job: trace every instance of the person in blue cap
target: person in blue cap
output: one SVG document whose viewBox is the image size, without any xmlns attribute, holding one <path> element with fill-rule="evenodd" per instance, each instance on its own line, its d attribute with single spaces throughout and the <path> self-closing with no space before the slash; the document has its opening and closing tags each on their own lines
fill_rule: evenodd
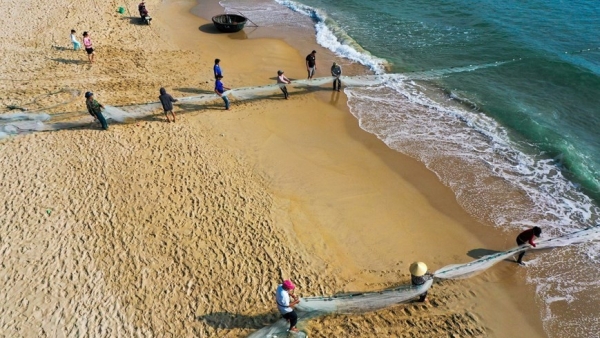
<svg viewBox="0 0 600 338">
<path fill-rule="evenodd" d="M 89 113 L 91 115 L 97 120 L 99 121 L 101 125 L 103 130 L 108 130 L 108 126 L 107 122 L 102 113 L 102 109 L 104 109 L 104 106 L 94 99 L 94 94 L 89 91 L 85 93 L 86 102 L 86 106 Z"/>
</svg>

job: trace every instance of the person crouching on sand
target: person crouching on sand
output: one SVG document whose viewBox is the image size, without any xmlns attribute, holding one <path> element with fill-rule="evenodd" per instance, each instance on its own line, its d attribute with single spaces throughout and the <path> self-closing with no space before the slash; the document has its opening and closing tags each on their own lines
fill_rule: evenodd
<svg viewBox="0 0 600 338">
<path fill-rule="evenodd" d="M 95 100 L 92 92 L 86 92 L 85 94 L 86 102 L 86 106 L 89 113 L 91 115 L 97 120 L 99 121 L 101 125 L 103 130 L 108 130 L 108 124 L 101 111 L 105 107 Z"/>
<path fill-rule="evenodd" d="M 167 121 L 168 122 L 170 122 L 169 114 L 170 112 L 173 118 L 173 122 L 175 122 L 175 115 L 173 111 L 173 102 L 177 102 L 178 100 L 173 98 L 171 95 L 166 92 L 165 88 L 160 88 L 160 94 L 159 99 L 162 105 Z"/>
<path fill-rule="evenodd" d="M 223 95 L 223 93 L 227 90 L 231 90 L 231 88 L 225 87 L 221 80 L 224 77 L 221 75 L 217 75 L 217 78 L 215 82 L 215 93 L 222 98 L 225 104 L 225 110 L 229 110 L 230 103 L 227 97 L 228 96 Z"/>
<path fill-rule="evenodd" d="M 286 99 L 288 99 L 289 95 L 286 87 L 285 84 L 288 84 L 292 82 L 285 76 L 283 71 L 282 70 L 278 70 L 277 75 L 278 73 L 277 82 L 282 92 L 283 92 L 285 100 Z"/>
<path fill-rule="evenodd" d="M 517 236 L 516 240 L 518 247 L 527 243 L 531 245 L 532 247 L 536 247 L 536 244 L 532 241 L 536 238 L 539 238 L 541 235 L 542 229 L 536 226 L 531 229 L 522 232 Z M 517 263 L 521 265 L 525 265 L 522 261 L 526 250 L 524 250 L 518 255 Z"/>
<path fill-rule="evenodd" d="M 283 318 L 287 319 L 290 323 L 289 331 L 294 332 L 298 332 L 296 325 L 298 320 L 298 316 L 293 308 L 300 302 L 297 296 L 293 295 L 293 290 L 296 288 L 292 281 L 288 280 L 284 280 L 282 284 L 278 285 L 275 296 L 276 300 L 277 306 Z"/>
<path fill-rule="evenodd" d="M 419 286 L 425 284 L 425 282 L 433 278 L 433 275 L 427 271 L 428 269 L 425 263 L 421 262 L 415 262 L 410 265 L 409 270 L 411 274 L 411 284 L 414 286 Z M 419 302 L 423 302 L 427 301 L 427 291 L 419 296 Z"/>
</svg>

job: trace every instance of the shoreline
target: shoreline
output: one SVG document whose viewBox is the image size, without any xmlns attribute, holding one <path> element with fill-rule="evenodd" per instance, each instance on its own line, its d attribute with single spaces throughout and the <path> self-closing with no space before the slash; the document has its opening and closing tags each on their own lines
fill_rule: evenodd
<svg viewBox="0 0 600 338">
<path fill-rule="evenodd" d="M 233 111 L 223 112 L 221 102 L 180 112 L 178 124 L 162 124 L 162 114 L 135 124 L 114 125 L 107 134 L 88 128 L 22 136 L 2 145 L 4 184 L 1 197 L 7 201 L 1 223 L 20 226 L 4 230 L 12 241 L 2 243 L 6 261 L 10 264 L 7 299 L 15 300 L 4 311 L 2 331 L 26 327 L 30 334 L 92 332 L 103 326 L 103 336 L 126 334 L 221 335 L 242 336 L 277 319 L 270 296 L 277 281 L 277 265 L 296 280 L 303 295 L 329 294 L 342 291 L 375 290 L 408 281 L 407 269 L 412 260 L 425 260 L 432 270 L 444 265 L 471 260 L 465 250 L 482 247 L 504 248 L 496 229 L 479 225 L 459 207 L 452 192 L 418 161 L 391 150 L 374 136 L 360 129 L 355 118 L 350 114 L 343 93 L 337 98 L 325 89 L 319 92 L 292 96 L 290 101 L 271 99 L 234 104 Z M 241 50 L 256 58 L 223 57 L 227 86 L 272 83 L 273 72 L 282 67 L 290 77 L 303 78 L 302 53 L 280 39 L 233 40 L 228 37 L 190 29 L 211 24 L 188 13 L 194 4 L 178 2 L 153 6 L 154 22 L 147 40 L 122 49 L 100 42 L 99 63 L 91 67 L 79 62 L 60 62 L 39 74 L 85 72 L 79 89 L 92 88 L 111 104 L 143 102 L 164 85 L 174 96 L 211 90 L 211 63 L 214 58 Z M 433 287 L 431 307 L 410 304 L 359 316 L 333 315 L 308 324 L 315 336 L 350 332 L 366 337 L 380 331 L 398 335 L 409 332 L 425 338 L 434 334 L 484 336 L 544 336 L 532 290 L 513 264 L 502 264 L 481 276 L 464 281 L 451 281 Z M 127 29 L 123 41 L 134 41 L 141 28 L 119 18 L 107 21 L 112 30 Z M 40 81 L 35 89 L 22 94 L 26 99 L 46 90 L 49 84 Z M 455 239 L 454 243 L 437 243 L 435 237 Z M 81 110 L 81 102 L 75 102 L 64 109 Z M 60 50 L 51 55 L 58 60 L 68 53 Z M 494 318 L 500 308 L 511 314 Z M 22 178 L 18 184 L 10 180 L 10 174 Z"/>
<path fill-rule="evenodd" d="M 370 151 L 384 153 L 383 157 L 398 168 L 403 166 L 407 161 L 413 163 L 411 173 L 405 175 L 410 177 L 408 182 L 415 183 L 414 177 L 423 175 L 426 171 L 428 178 L 427 183 L 417 183 L 417 188 L 430 202 L 435 201 L 436 209 L 451 217 L 460 219 L 460 226 L 465 227 L 463 236 L 469 235 L 477 237 L 471 243 L 483 244 L 482 247 L 502 248 L 506 244 L 506 240 L 493 239 L 498 230 L 493 227 L 480 224 L 464 212 L 457 203 L 453 192 L 448 188 L 442 185 L 438 178 L 421 163 L 407 156 L 390 149 L 374 136 L 359 128 L 356 120 L 350 113 L 344 99 L 344 103 L 340 109 L 346 115 L 344 124 L 354 133 L 367 134 L 357 138 L 372 138 L 367 143 L 376 149 Z M 510 270 L 515 266 L 503 267 L 501 273 L 487 272 L 473 279 L 483 279 L 483 281 L 492 282 L 498 279 L 510 279 L 510 281 L 490 292 L 482 281 L 474 282 L 471 286 L 483 294 L 493 294 L 497 297 L 496 301 L 502 302 L 503 307 L 509 307 L 526 308 L 525 313 L 520 314 L 527 318 L 526 323 L 532 323 L 530 335 L 535 336 L 546 336 L 542 326 L 540 311 L 535 303 L 535 286 L 525 284 L 524 275 Z M 477 305 L 484 312 L 481 316 L 486 324 L 494 322 L 493 316 L 497 310 L 494 299 L 490 299 Z M 507 318 L 506 323 L 500 323 L 490 326 L 500 336 L 505 335 L 512 320 Z M 346 254 L 340 254 L 340 245 L 333 245 L 338 248 L 337 253 L 327 252 L 322 252 L 320 256 L 324 257 L 331 255 L 342 257 Z M 322 237 L 329 239 L 326 245 L 331 245 L 332 239 L 336 237 L 327 229 L 321 229 L 326 234 Z M 440 267 L 451 262 L 444 262 L 438 257 L 443 256 L 445 252 L 438 252 L 433 260 L 439 262 Z M 311 250 L 316 250 L 323 247 L 323 243 L 308 244 Z M 327 102 L 328 98 L 326 93 L 316 93 L 322 102 Z M 309 235 L 305 234 L 303 240 L 303 244 L 311 243 Z M 442 199 L 438 196 L 441 186 L 446 191 Z M 472 259 L 465 255 L 464 263 Z M 387 284 L 371 283 L 375 285 L 390 285 L 388 280 Z M 504 299 L 505 294 L 509 296 L 510 302 Z M 305 37 L 314 41 L 314 35 Z M 353 275 L 359 271 L 354 270 L 348 275 Z M 344 292 L 351 291 L 351 288 L 344 288 Z M 530 295 L 523 300 L 523 293 Z M 369 71 L 365 66 L 357 65 L 363 69 Z M 433 190 L 430 185 L 439 185 Z M 312 128 L 318 128 L 317 124 L 313 124 Z M 377 286 L 369 290 L 378 290 Z M 264 170 L 271 166 L 264 165 Z M 502 269 L 499 265 L 494 269 Z M 513 334 L 519 334 L 516 330 Z M 515 291 L 514 286 L 518 286 Z M 346 259 L 345 264 L 349 263 Z M 389 157 L 398 157 L 393 159 Z"/>
</svg>

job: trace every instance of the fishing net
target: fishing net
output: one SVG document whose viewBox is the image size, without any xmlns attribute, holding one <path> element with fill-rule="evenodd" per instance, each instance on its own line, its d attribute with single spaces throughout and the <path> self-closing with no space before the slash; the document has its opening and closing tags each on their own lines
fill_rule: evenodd
<svg viewBox="0 0 600 338">
<path fill-rule="evenodd" d="M 299 320 L 305 320 L 331 313 L 362 313 L 382 309 L 392 305 L 409 301 L 415 298 L 426 291 L 431 287 L 433 280 L 428 280 L 425 284 L 418 286 L 406 285 L 378 292 L 373 292 L 346 294 L 327 297 L 310 297 L 302 298 L 296 308 Z M 589 241 L 600 240 L 600 226 L 594 226 L 553 238 L 538 241 L 535 248 L 531 248 L 527 245 L 516 247 L 506 251 L 500 252 L 482 257 L 469 263 L 449 265 L 437 270 L 434 274 L 434 278 L 453 279 L 461 279 L 473 276 L 489 268 L 495 264 L 522 251 L 530 249 L 545 249 L 570 245 Z M 289 324 L 284 320 L 280 320 L 275 323 L 253 333 L 248 337 L 276 337 L 286 330 Z"/>
<path fill-rule="evenodd" d="M 546 240 L 542 239 L 536 242 L 536 248 L 532 248 L 528 245 L 519 246 L 509 250 L 488 255 L 482 257 L 469 263 L 449 265 L 437 270 L 434 274 L 435 278 L 454 279 L 461 279 L 470 277 L 482 272 L 499 262 L 523 251 L 532 249 L 534 250 L 545 249 L 570 245 L 600 239 L 600 226 L 594 226 L 560 236 L 552 238 Z"/>
<path fill-rule="evenodd" d="M 353 293 L 330 296 L 310 297 L 301 298 L 299 303 L 295 308 L 298 315 L 298 320 L 305 320 L 332 313 L 343 313 L 347 314 L 368 312 L 386 308 L 392 305 L 407 302 L 412 300 L 428 290 L 434 281 L 432 279 L 419 286 L 407 285 L 375 292 Z M 286 320 L 280 320 L 253 333 L 248 337 L 274 337 L 283 332 L 290 326 Z"/>
<path fill-rule="evenodd" d="M 312 297 L 302 298 L 296 308 L 299 312 L 312 313 L 359 313 L 373 311 L 385 308 L 395 304 L 406 302 L 416 297 L 425 292 L 431 287 L 433 281 L 432 279 L 419 286 L 405 285 L 391 289 L 376 292 L 372 292 L 345 294 L 326 297 Z"/>
<path fill-rule="evenodd" d="M 71 102 L 80 96 L 78 91 L 66 88 L 54 93 L 41 96 L 42 97 L 64 93 L 68 95 L 67 99 L 54 105 L 25 113 L 0 114 L 0 139 L 13 135 L 41 131 L 48 131 L 87 126 L 92 120 L 92 116 L 86 115 L 75 121 L 48 123 L 51 116 L 43 112 Z M 348 76 L 342 76 L 341 80 L 344 86 L 370 86 L 416 79 L 429 79 L 443 76 L 449 74 L 469 71 L 501 65 L 507 62 L 496 62 L 484 64 L 408 73 L 398 74 Z M 151 102 L 143 104 L 118 107 L 106 106 L 103 114 L 108 121 L 123 123 L 131 120 L 143 118 L 155 114 L 161 107 L 160 102 Z M 267 85 L 237 88 L 226 91 L 224 95 L 234 98 L 238 101 L 260 99 L 279 92 L 279 83 Z M 304 91 L 317 90 L 320 86 L 333 82 L 333 76 L 292 81 L 289 85 L 297 91 Z M 215 93 L 178 98 L 179 104 L 204 104 L 221 99 Z"/>
</svg>

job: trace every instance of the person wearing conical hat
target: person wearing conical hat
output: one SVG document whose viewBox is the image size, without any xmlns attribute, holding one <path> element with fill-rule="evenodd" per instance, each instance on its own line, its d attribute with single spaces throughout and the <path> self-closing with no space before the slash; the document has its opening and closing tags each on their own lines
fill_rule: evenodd
<svg viewBox="0 0 600 338">
<path fill-rule="evenodd" d="M 290 325 L 289 330 L 291 332 L 298 332 L 296 326 L 298 319 L 297 315 L 293 308 L 297 305 L 300 301 L 297 296 L 292 293 L 295 288 L 294 283 L 290 280 L 286 280 L 282 282 L 284 283 L 278 285 L 275 296 L 278 309 L 282 315 L 282 317 L 289 321 Z"/>
<path fill-rule="evenodd" d="M 433 278 L 433 275 L 427 271 L 428 269 L 425 263 L 421 262 L 415 262 L 410 265 L 409 270 L 411 274 L 411 282 L 413 286 L 418 286 L 423 285 L 427 281 Z M 425 302 L 427 299 L 427 291 L 419 296 L 419 302 Z"/>
</svg>

